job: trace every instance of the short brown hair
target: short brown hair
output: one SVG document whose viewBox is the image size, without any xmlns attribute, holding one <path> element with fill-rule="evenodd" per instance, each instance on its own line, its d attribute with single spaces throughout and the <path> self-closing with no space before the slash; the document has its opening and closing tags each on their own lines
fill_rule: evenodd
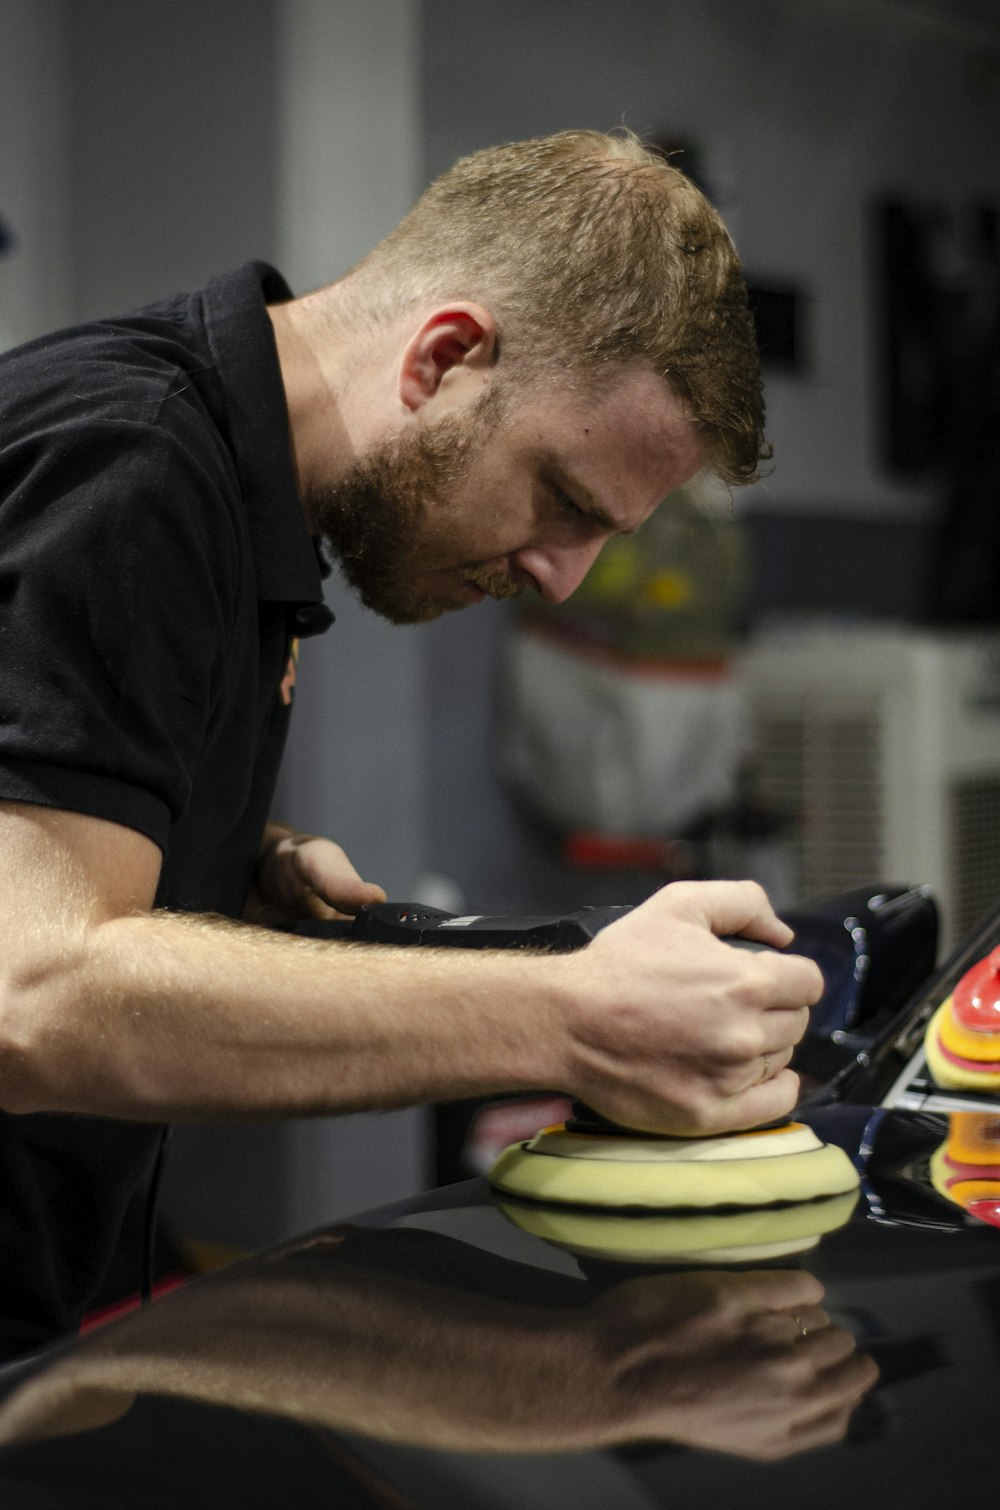
<svg viewBox="0 0 1000 1510">
<path fill-rule="evenodd" d="M 353 273 L 371 313 L 389 314 L 428 298 L 468 298 L 487 304 L 498 321 L 501 355 L 521 368 L 588 384 L 612 367 L 641 362 L 664 377 L 703 437 L 711 467 L 730 484 L 756 481 L 761 457 L 770 454 L 763 437 L 763 395 L 753 323 L 737 252 L 719 216 L 693 182 L 632 134 L 576 131 L 489 148 L 462 159 L 430 185 L 407 216 Z"/>
</svg>

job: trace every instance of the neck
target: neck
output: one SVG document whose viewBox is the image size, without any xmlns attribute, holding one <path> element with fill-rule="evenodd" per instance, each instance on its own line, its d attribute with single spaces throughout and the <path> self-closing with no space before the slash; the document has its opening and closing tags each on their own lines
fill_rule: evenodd
<svg viewBox="0 0 1000 1510">
<path fill-rule="evenodd" d="M 336 285 L 330 288 L 269 309 L 286 398 L 292 454 L 300 496 L 306 500 L 314 489 L 336 480 L 371 443 L 374 417 L 383 411 L 378 389 L 377 352 L 362 353 L 359 335 L 337 317 Z"/>
</svg>

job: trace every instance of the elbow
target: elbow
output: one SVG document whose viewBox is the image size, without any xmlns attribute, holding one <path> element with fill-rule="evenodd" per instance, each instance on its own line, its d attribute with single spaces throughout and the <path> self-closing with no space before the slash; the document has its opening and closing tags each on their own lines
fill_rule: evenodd
<svg viewBox="0 0 1000 1510">
<path fill-rule="evenodd" d="M 0 1111 L 15 1115 L 71 1109 L 57 1091 L 68 1072 L 71 1084 L 74 1054 L 68 1028 L 71 1018 L 66 1006 L 73 994 L 67 978 L 72 972 L 65 957 L 58 962 L 18 968 L 0 969 Z"/>
<path fill-rule="evenodd" d="M 5 981 L 0 987 L 0 1111 L 14 1115 L 21 1115 L 42 1110 L 36 1074 L 32 1070 L 36 1053 L 35 1049 L 17 1025 L 22 1015 L 15 995 Z"/>
<path fill-rule="evenodd" d="M 14 1115 L 22 1115 L 47 1109 L 42 1088 L 41 1066 L 44 1060 L 43 1046 L 38 1040 L 40 1036 L 32 1019 L 32 1010 L 38 1003 L 27 1003 L 22 992 L 7 979 L 0 982 L 0 1111 Z"/>
</svg>

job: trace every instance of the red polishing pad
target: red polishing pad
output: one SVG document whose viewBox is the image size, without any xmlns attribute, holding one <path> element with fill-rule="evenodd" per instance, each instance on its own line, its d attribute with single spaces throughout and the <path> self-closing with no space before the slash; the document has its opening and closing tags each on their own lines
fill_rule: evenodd
<svg viewBox="0 0 1000 1510">
<path fill-rule="evenodd" d="M 980 961 L 963 976 L 955 988 L 952 999 L 952 1010 L 956 1022 L 967 1031 L 982 1034 L 997 1035 L 1000 1042 L 1000 948 L 996 948 L 984 959 Z"/>
<path fill-rule="evenodd" d="M 984 1090 L 1000 1089 L 1000 948 L 972 967 L 961 979 L 931 1020 L 925 1038 L 926 1058 L 935 1080 L 944 1087 Z"/>
</svg>

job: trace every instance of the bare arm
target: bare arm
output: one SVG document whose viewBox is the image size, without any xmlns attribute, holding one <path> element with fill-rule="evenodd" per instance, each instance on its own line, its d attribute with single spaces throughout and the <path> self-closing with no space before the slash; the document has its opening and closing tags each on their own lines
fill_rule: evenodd
<svg viewBox="0 0 1000 1510">
<path fill-rule="evenodd" d="M 823 1288 L 810 1273 L 792 1271 L 700 1272 L 635 1278 L 581 1305 L 557 1308 L 471 1293 L 433 1275 L 418 1248 L 412 1270 L 392 1276 L 364 1267 L 365 1232 L 329 1233 L 315 1240 L 311 1261 L 252 1259 L 147 1308 L 118 1326 L 99 1330 L 16 1393 L 0 1414 L 0 1441 L 9 1443 L 99 1427 L 123 1416 L 139 1393 L 152 1393 L 277 1413 L 366 1436 L 460 1451 L 553 1452 L 667 1439 L 766 1461 L 841 1439 L 856 1405 L 877 1379 L 875 1366 L 819 1305 Z M 397 1254 L 405 1255 L 412 1234 L 396 1228 Z"/>
<path fill-rule="evenodd" d="M 560 1088 L 636 1125 L 690 1132 L 753 1124 L 785 1113 L 794 1102 L 797 1079 L 782 1067 L 806 1024 L 802 1005 L 820 994 L 819 971 L 807 960 L 733 951 L 711 934 L 741 930 L 775 944 L 789 940 L 757 887 L 734 883 L 668 887 L 577 955 L 542 957 L 504 953 L 381 949 L 292 939 L 252 927 L 151 912 L 160 852 L 143 836 L 101 820 L 17 804 L 0 804 L 0 1105 L 13 1112 L 55 1110 L 150 1119 L 331 1113 L 519 1089 Z"/>
</svg>

